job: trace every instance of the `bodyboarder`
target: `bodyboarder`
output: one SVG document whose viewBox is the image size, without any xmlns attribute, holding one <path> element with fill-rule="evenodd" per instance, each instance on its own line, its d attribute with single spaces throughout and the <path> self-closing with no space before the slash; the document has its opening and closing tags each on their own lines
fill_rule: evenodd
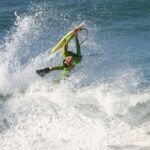
<svg viewBox="0 0 150 150">
<path fill-rule="evenodd" d="M 76 27 L 73 31 L 73 36 L 66 38 L 63 51 L 62 54 L 63 52 L 63 59 L 62 64 L 58 66 L 45 68 L 40 70 L 36 70 L 36 73 L 42 77 L 43 77 L 50 72 L 56 70 L 62 70 L 61 75 L 60 73 L 60 78 L 63 79 L 69 76 L 71 71 L 73 70 L 75 66 L 81 62 L 82 58 L 80 47 L 80 44 L 78 38 L 78 33 L 79 31 Z M 76 53 L 72 52 L 73 51 L 68 51 L 68 45 L 70 41 L 73 37 L 75 37 L 76 45 Z"/>
</svg>

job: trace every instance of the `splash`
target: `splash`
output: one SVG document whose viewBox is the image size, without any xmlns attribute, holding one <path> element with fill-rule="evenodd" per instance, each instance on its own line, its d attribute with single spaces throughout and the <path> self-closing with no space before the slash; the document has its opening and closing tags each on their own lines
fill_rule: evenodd
<svg viewBox="0 0 150 150">
<path fill-rule="evenodd" d="M 45 55 L 44 53 L 38 56 L 34 59 L 33 60 L 34 56 L 32 53 L 33 45 L 35 45 L 35 42 L 40 38 L 42 31 L 42 29 L 41 24 L 42 22 L 44 27 L 44 23 L 42 17 L 43 13 L 41 9 L 35 13 L 31 15 L 23 14 L 25 15 L 19 16 L 15 11 L 16 20 L 13 27 L 12 27 L 10 31 L 7 35 L 3 44 L 1 52 L 0 75 L 1 75 L 0 84 L 0 93 L 5 95 L 13 92 L 17 90 L 21 90 L 25 89 L 28 85 L 30 81 L 34 81 L 36 77 L 34 72 L 36 67 L 40 63 L 39 59 Z"/>
</svg>

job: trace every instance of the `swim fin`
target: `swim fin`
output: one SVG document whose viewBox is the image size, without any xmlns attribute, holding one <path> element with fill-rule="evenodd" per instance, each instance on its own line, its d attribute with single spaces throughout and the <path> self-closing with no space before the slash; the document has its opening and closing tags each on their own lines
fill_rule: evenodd
<svg viewBox="0 0 150 150">
<path fill-rule="evenodd" d="M 36 72 L 39 76 L 43 77 L 51 71 L 50 68 L 43 68 L 45 69 L 36 70 Z"/>
</svg>

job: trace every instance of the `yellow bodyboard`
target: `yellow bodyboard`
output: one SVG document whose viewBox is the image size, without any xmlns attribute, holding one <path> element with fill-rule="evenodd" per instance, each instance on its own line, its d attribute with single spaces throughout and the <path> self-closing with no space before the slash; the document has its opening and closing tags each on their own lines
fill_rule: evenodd
<svg viewBox="0 0 150 150">
<path fill-rule="evenodd" d="M 52 50 L 51 52 L 52 54 L 56 52 L 62 48 L 65 44 L 67 38 L 71 36 L 74 36 L 74 34 L 73 30 L 71 31 L 64 36 Z M 81 23 L 83 24 L 80 24 L 80 25 L 76 27 L 79 31 L 83 29 L 85 29 L 85 24 Z"/>
</svg>

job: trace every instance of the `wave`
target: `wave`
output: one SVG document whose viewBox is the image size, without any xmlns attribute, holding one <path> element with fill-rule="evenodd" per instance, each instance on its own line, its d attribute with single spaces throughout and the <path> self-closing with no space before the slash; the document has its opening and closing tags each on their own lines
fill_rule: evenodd
<svg viewBox="0 0 150 150">
<path fill-rule="evenodd" d="M 54 65 L 61 61 L 59 54 L 56 60 L 56 56 L 49 56 L 49 45 L 53 45 L 58 37 L 56 36 L 58 25 L 62 20 L 60 36 L 70 27 L 70 22 L 65 13 L 61 13 L 61 18 L 59 18 L 60 13 L 55 9 L 50 9 L 47 13 L 47 8 L 35 5 L 28 14 L 19 15 L 16 13 L 16 20 L 13 26 L 6 36 L 2 44 L 0 52 L 0 140 L 0 149 L 10 150 L 11 149 L 18 149 L 22 150 L 27 149 L 35 150 L 39 149 L 76 150 L 84 149 L 89 150 L 97 150 L 101 149 L 105 150 L 116 149 L 149 149 L 149 112 L 150 88 L 141 89 L 140 85 L 142 81 L 142 74 L 139 70 L 129 66 L 123 67 L 119 71 L 112 67 L 107 60 L 110 70 L 113 69 L 113 73 L 108 71 L 111 78 L 105 78 L 105 74 L 100 74 L 98 70 L 107 61 L 95 59 L 103 56 L 103 50 L 93 33 L 89 36 L 92 43 L 86 41 L 87 54 L 80 67 L 76 69 L 68 79 L 57 84 L 53 82 L 55 74 L 50 75 L 45 78 L 41 78 L 36 75 L 35 69 L 45 67 L 50 63 Z M 48 29 L 52 35 L 51 40 L 46 40 L 49 36 Z M 89 21 L 89 30 L 96 31 L 91 26 Z M 92 60 L 91 66 L 87 60 Z M 73 25 L 78 23 L 80 19 L 76 22 L 73 22 Z M 55 25 L 54 29 L 50 29 Z"/>
</svg>

